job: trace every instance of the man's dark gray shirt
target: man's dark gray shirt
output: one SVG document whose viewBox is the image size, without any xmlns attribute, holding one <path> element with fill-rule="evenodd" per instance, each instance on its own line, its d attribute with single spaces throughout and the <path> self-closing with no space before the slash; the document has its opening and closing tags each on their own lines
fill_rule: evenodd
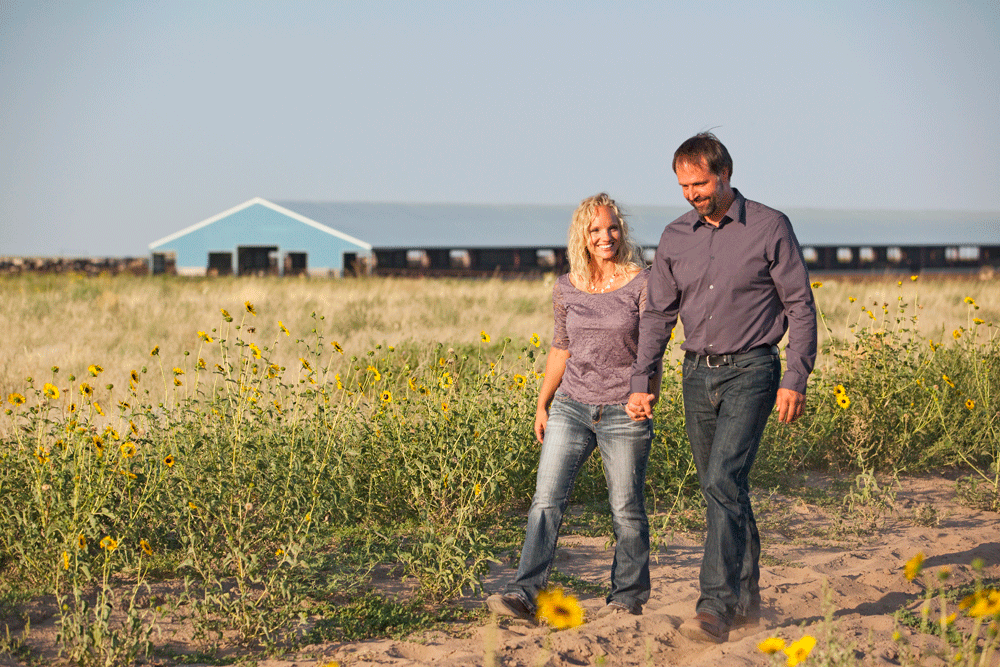
<svg viewBox="0 0 1000 667">
<path fill-rule="evenodd" d="M 779 386 L 805 394 L 807 380 L 815 362 L 817 346 L 817 322 L 812 292 L 802 252 L 789 221 L 783 213 L 746 199 L 734 188 L 735 199 L 717 228 L 705 222 L 694 209 L 668 225 L 661 236 L 648 282 L 646 309 L 641 320 L 638 350 L 630 384 L 632 393 L 648 393 L 649 384 L 679 316 L 686 336 L 680 348 L 700 355 L 742 353 L 759 346 L 779 344 L 787 329 L 789 336 L 785 350 L 786 369 Z"/>
</svg>

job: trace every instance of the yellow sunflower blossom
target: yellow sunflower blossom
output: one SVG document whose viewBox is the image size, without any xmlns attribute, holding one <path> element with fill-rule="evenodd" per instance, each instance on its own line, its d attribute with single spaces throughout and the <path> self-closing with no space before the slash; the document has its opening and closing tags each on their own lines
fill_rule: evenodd
<svg viewBox="0 0 1000 667">
<path fill-rule="evenodd" d="M 779 637 L 769 637 L 758 644 L 757 647 L 761 652 L 768 654 L 772 654 L 785 649 L 786 645 L 783 639 Z"/>
<path fill-rule="evenodd" d="M 975 407 L 975 401 L 972 399 L 967 399 L 965 403 L 965 407 L 970 411 L 974 409 Z"/>
<path fill-rule="evenodd" d="M 135 444 L 129 441 L 122 444 L 120 448 L 120 453 L 123 458 L 133 458 L 136 453 L 136 448 Z"/>
<path fill-rule="evenodd" d="M 249 345 L 252 355 L 256 359 L 261 359 L 262 356 L 261 351 L 258 346 L 251 342 Z"/>
<path fill-rule="evenodd" d="M 910 280 L 914 282 L 917 281 L 918 277 L 917 275 L 911 275 L 910 278 Z"/>
<path fill-rule="evenodd" d="M 801 638 L 784 649 L 783 650 L 787 657 L 787 667 L 795 667 L 806 659 L 816 644 L 816 638 L 806 635 Z"/>
<path fill-rule="evenodd" d="M 385 390 L 381 392 L 380 398 L 384 403 L 388 403 L 392 402 L 392 394 L 390 390 Z"/>
<path fill-rule="evenodd" d="M 951 380 L 947 374 L 942 374 L 942 378 L 951 388 L 955 388 L 956 387 L 955 383 Z"/>
<path fill-rule="evenodd" d="M 232 322 L 233 320 L 232 316 L 230 314 L 226 309 L 222 308 L 220 310 L 222 315 L 226 322 Z"/>
<path fill-rule="evenodd" d="M 16 407 L 20 406 L 25 404 L 26 400 L 25 396 L 19 393 L 13 393 L 9 394 L 8 398 L 8 402 L 12 405 Z"/>
<path fill-rule="evenodd" d="M 179 377 L 174 377 L 173 380 L 173 384 L 176 386 L 181 386 L 183 385 L 183 381 L 178 378 Z"/>
<path fill-rule="evenodd" d="M 213 343 L 213 338 L 209 334 L 204 331 L 198 331 L 198 335 L 200 339 L 204 342 L 209 343 Z"/>
<path fill-rule="evenodd" d="M 416 392 L 417 390 L 417 386 L 414 378 L 412 376 L 408 379 L 407 383 L 410 390 Z"/>
<path fill-rule="evenodd" d="M 286 335 L 286 336 L 290 336 L 290 333 L 286 326 L 284 325 L 282 321 L 279 320 L 278 323 L 280 331 Z"/>
<path fill-rule="evenodd" d="M 952 334 L 953 338 L 957 340 L 957 339 L 961 338 L 962 334 L 962 330 L 960 329 L 956 329 L 955 331 L 954 329 Z"/>
<path fill-rule="evenodd" d="M 105 549 L 110 552 L 116 550 L 118 545 L 117 541 L 113 538 L 109 536 L 106 536 L 100 540 L 99 546 L 101 549 Z"/>
<path fill-rule="evenodd" d="M 304 370 L 311 371 L 311 366 L 309 362 L 304 358 L 300 357 L 299 359 L 301 363 Z"/>
<path fill-rule="evenodd" d="M 480 339 L 482 343 L 489 343 L 491 339 L 489 334 L 484 330 L 481 330 L 480 335 Z"/>
<path fill-rule="evenodd" d="M 174 375 L 183 375 L 185 374 L 184 370 L 178 367 L 173 367 L 172 371 Z"/>
<path fill-rule="evenodd" d="M 529 343 L 535 347 L 538 348 L 541 342 L 540 338 L 537 333 L 532 333 L 529 339 Z"/>
<path fill-rule="evenodd" d="M 526 379 L 524 375 L 520 374 L 515 374 L 514 379 L 514 385 L 519 389 L 523 389 L 526 385 Z"/>
<path fill-rule="evenodd" d="M 904 564 L 904 575 L 908 581 L 912 581 L 919 575 L 923 568 L 923 562 L 925 557 L 922 552 L 919 552 Z"/>
<path fill-rule="evenodd" d="M 69 569 L 70 561 L 69 555 L 67 551 L 62 552 L 63 567 L 64 571 Z"/>
<path fill-rule="evenodd" d="M 93 392 L 93 388 L 87 383 L 85 382 L 80 384 L 79 390 L 82 395 L 88 397 L 92 396 Z"/>
<path fill-rule="evenodd" d="M 981 325 L 984 324 L 984 320 L 983 320 L 979 318 L 974 318 L 973 321 L 973 323 L 977 325 Z"/>
<path fill-rule="evenodd" d="M 815 281 L 810 284 L 813 289 L 817 289 L 822 287 L 823 283 L 819 281 Z"/>
<path fill-rule="evenodd" d="M 480 484 L 480 483 L 477 482 L 474 486 L 473 492 L 476 497 L 480 496 L 482 492 L 482 488 Z"/>
<path fill-rule="evenodd" d="M 102 367 L 96 364 L 92 364 L 88 367 L 88 371 L 92 377 L 96 377 L 105 370 Z"/>
<path fill-rule="evenodd" d="M 60 393 L 58 388 L 54 385 L 50 383 L 45 383 L 43 389 L 43 393 L 46 398 L 54 400 L 59 398 Z"/>
<path fill-rule="evenodd" d="M 192 510 L 196 510 L 198 509 L 196 504 L 192 501 L 188 501 L 188 507 Z"/>
<path fill-rule="evenodd" d="M 444 357 L 440 357 L 438 361 L 438 365 L 442 367 L 446 366 L 447 361 Z"/>
<path fill-rule="evenodd" d="M 857 301 L 856 297 L 850 296 L 849 298 L 849 302 L 852 303 L 856 302 Z"/>
<path fill-rule="evenodd" d="M 130 381 L 133 383 L 138 384 L 140 380 L 140 379 L 139 375 L 137 371 L 133 369 L 130 373 Z"/>
<path fill-rule="evenodd" d="M 583 623 L 584 615 L 583 609 L 575 597 L 565 595 L 561 587 L 552 587 L 539 592 L 537 599 L 537 609 L 536 616 L 539 621 L 544 620 L 553 627 L 560 630 L 576 627 Z"/>
<path fill-rule="evenodd" d="M 175 458 L 171 455 L 167 455 L 163 460 L 164 465 L 169 468 L 173 467 L 175 463 Z"/>
<path fill-rule="evenodd" d="M 153 347 L 150 353 L 150 356 L 158 356 L 159 354 L 159 347 L 158 345 Z"/>
<path fill-rule="evenodd" d="M 139 545 L 141 552 L 147 556 L 152 556 L 153 552 L 150 543 L 145 539 L 140 539 Z"/>
<path fill-rule="evenodd" d="M 256 316 L 256 310 L 252 303 L 249 301 L 245 301 L 245 307 L 248 313 L 252 315 Z"/>
<path fill-rule="evenodd" d="M 50 459 L 49 452 L 46 448 L 42 446 L 38 446 L 35 451 L 35 456 L 39 462 L 43 464 L 48 463 Z"/>
<path fill-rule="evenodd" d="M 199 357 L 196 364 L 196 369 L 201 370 L 206 369 L 207 365 L 206 360 L 205 362 L 204 358 Z"/>
<path fill-rule="evenodd" d="M 846 394 L 841 394 L 836 397 L 836 402 L 841 408 L 846 410 L 850 405 L 851 402 L 849 398 Z"/>
<path fill-rule="evenodd" d="M 344 354 L 344 351 L 342 347 L 337 341 L 332 341 L 331 344 L 335 351 L 342 355 Z"/>
<path fill-rule="evenodd" d="M 340 375 L 339 373 L 335 375 L 336 389 L 341 390 L 345 389 Z"/>
<path fill-rule="evenodd" d="M 443 412 L 447 412 L 449 409 L 449 405 L 447 402 L 443 402 L 442 401 L 441 406 Z"/>
<path fill-rule="evenodd" d="M 78 542 L 77 542 L 79 550 L 83 550 L 87 548 L 87 541 L 85 535 L 81 533 L 78 537 Z"/>
<path fill-rule="evenodd" d="M 964 302 L 965 303 L 969 305 L 976 305 L 974 299 L 971 297 L 965 297 Z"/>
<path fill-rule="evenodd" d="M 104 412 L 101 406 L 96 401 L 92 404 L 95 410 L 100 416 L 104 416 Z"/>
<path fill-rule="evenodd" d="M 837 396 L 846 394 L 846 391 L 843 385 L 839 384 L 835 386 L 834 392 L 835 396 Z"/>
<path fill-rule="evenodd" d="M 445 371 L 439 379 L 438 384 L 441 389 L 447 389 L 453 385 L 454 381 L 452 376 L 449 371 Z"/>
</svg>

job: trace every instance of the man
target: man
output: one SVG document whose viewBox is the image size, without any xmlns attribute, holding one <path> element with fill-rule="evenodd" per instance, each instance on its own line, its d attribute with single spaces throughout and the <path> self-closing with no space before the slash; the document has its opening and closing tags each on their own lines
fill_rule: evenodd
<svg viewBox="0 0 1000 667">
<path fill-rule="evenodd" d="M 674 154 L 673 168 L 686 200 L 695 208 L 664 228 L 652 266 L 627 411 L 634 420 L 651 418 L 655 399 L 648 386 L 679 316 L 684 328 L 683 392 L 686 428 L 707 509 L 707 534 L 700 576 L 700 595 L 694 616 L 679 627 L 685 637 L 718 644 L 727 641 L 731 628 L 760 622 L 759 564 L 760 542 L 750 502 L 748 477 L 768 417 L 776 403 L 780 422 L 791 423 L 803 413 L 807 380 L 816 356 L 816 313 L 802 252 L 786 215 L 745 198 L 730 185 L 732 161 L 727 150 L 713 134 L 701 133 L 684 142 Z M 787 329 L 789 336 L 785 351 L 787 368 L 782 378 L 777 346 Z"/>
</svg>

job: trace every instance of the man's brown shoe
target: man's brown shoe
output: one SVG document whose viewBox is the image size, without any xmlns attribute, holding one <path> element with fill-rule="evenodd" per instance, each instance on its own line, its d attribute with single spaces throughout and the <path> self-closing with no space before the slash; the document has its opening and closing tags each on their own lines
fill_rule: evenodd
<svg viewBox="0 0 1000 667">
<path fill-rule="evenodd" d="M 682 623 L 679 629 L 680 634 L 689 639 L 702 642 L 720 644 L 726 642 L 729 636 L 729 624 L 724 620 L 712 614 L 705 612 L 698 612 L 695 617 Z"/>
</svg>

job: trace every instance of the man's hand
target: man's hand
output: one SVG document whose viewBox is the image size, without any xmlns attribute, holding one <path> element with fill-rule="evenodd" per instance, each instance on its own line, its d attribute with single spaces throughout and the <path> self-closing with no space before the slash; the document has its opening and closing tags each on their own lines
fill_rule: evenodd
<svg viewBox="0 0 1000 667">
<path fill-rule="evenodd" d="M 626 412 L 631 419 L 635 421 L 642 421 L 652 417 L 653 408 L 657 400 L 655 394 L 641 393 L 634 393 L 630 395 L 628 402 L 625 407 Z"/>
<path fill-rule="evenodd" d="M 777 391 L 776 405 L 778 410 L 779 421 L 783 423 L 792 423 L 803 414 L 806 399 L 805 395 L 789 389 L 779 388 Z"/>
</svg>

